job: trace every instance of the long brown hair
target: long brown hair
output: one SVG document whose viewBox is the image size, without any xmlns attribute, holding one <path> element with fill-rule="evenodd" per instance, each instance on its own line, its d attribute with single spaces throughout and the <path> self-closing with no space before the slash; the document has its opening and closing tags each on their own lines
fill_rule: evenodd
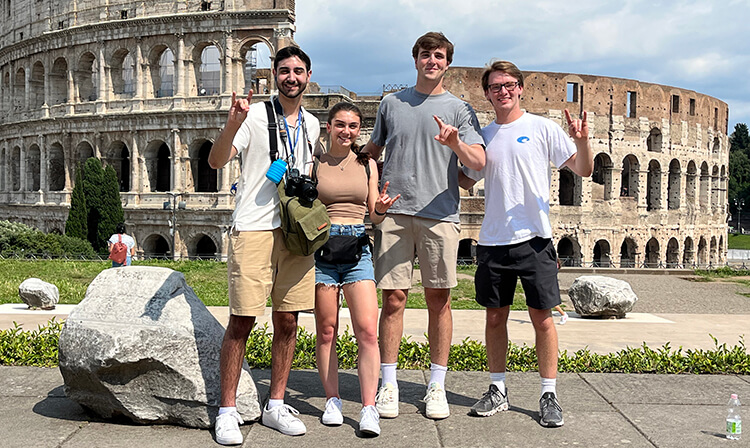
<svg viewBox="0 0 750 448">
<path fill-rule="evenodd" d="M 329 111 L 327 119 L 328 124 L 332 124 L 332 120 L 338 112 L 351 112 L 357 115 L 360 121 L 360 127 L 363 121 L 363 116 L 360 109 L 352 103 L 342 101 L 334 105 Z M 355 153 L 357 157 L 357 162 L 365 166 L 369 162 L 370 154 L 362 152 L 360 146 L 353 142 L 351 146 L 351 151 Z"/>
</svg>

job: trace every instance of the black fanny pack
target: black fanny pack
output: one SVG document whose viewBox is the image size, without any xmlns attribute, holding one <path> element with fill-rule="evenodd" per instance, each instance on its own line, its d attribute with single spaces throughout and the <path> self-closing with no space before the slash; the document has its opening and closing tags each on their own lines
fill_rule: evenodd
<svg viewBox="0 0 750 448">
<path fill-rule="evenodd" d="M 369 245 L 369 238 L 366 234 L 361 236 L 347 235 L 331 235 L 326 243 L 319 249 L 315 253 L 315 260 L 333 264 L 353 264 L 358 262 L 361 258 L 364 246 Z"/>
</svg>

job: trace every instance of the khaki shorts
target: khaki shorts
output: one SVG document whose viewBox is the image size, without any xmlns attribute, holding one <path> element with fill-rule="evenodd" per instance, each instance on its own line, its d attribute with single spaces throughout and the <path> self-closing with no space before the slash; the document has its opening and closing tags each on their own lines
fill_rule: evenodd
<svg viewBox="0 0 750 448">
<path fill-rule="evenodd" d="M 379 289 L 408 289 L 412 287 L 413 264 L 415 255 L 419 258 L 422 286 L 430 288 L 451 288 L 457 286 L 456 267 L 460 229 L 459 224 L 431 219 L 398 214 L 389 214 L 382 223 L 375 227 L 375 276 Z"/>
<path fill-rule="evenodd" d="M 315 294 L 314 290 L 315 284 L 314 256 L 305 257 L 293 255 L 288 251 L 284 243 L 282 231 L 278 229 L 266 231 L 234 231 L 230 237 L 228 264 L 229 306 L 231 315 L 244 316 L 264 316 L 267 299 L 271 295 L 274 311 L 294 312 L 314 309 Z"/>
</svg>

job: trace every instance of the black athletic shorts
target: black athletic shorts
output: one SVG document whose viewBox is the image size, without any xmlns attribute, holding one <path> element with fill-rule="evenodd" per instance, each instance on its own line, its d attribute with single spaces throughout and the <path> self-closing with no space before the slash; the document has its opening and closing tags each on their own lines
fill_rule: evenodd
<svg viewBox="0 0 750 448">
<path fill-rule="evenodd" d="M 477 246 L 477 261 L 478 265 L 475 277 L 476 301 L 481 305 L 488 308 L 498 308 L 507 306 L 512 304 L 518 277 L 520 277 L 522 286 L 525 293 L 527 306 L 537 309 L 551 309 L 561 303 L 557 274 L 557 255 L 551 239 L 536 237 L 531 240 L 516 244 L 501 246 Z"/>
</svg>

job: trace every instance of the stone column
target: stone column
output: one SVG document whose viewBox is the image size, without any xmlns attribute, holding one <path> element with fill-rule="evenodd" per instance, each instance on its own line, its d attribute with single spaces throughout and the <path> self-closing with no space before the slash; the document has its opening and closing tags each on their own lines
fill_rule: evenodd
<svg viewBox="0 0 750 448">
<path fill-rule="evenodd" d="M 18 146 L 20 147 L 20 161 L 19 168 L 20 192 L 27 191 L 27 178 L 26 168 L 27 158 L 25 142 L 21 140 Z"/>
<path fill-rule="evenodd" d="M 134 76 L 135 88 L 133 106 L 135 110 L 142 110 L 142 100 L 144 97 L 145 79 L 142 61 L 142 48 L 141 50 L 142 41 L 140 38 L 136 39 L 134 71 L 135 70 Z"/>
<path fill-rule="evenodd" d="M 222 91 L 224 95 L 231 95 L 232 91 L 235 90 L 235 83 L 233 77 L 233 60 L 234 48 L 232 36 L 232 32 L 227 30 L 223 34 L 224 58 L 224 71 Z"/>
<path fill-rule="evenodd" d="M 30 79 L 31 75 L 31 71 L 29 70 L 25 70 L 25 78 L 24 80 L 25 84 L 24 101 L 24 105 L 23 109 L 25 110 L 29 110 L 30 108 L 30 91 L 31 83 Z"/>
<path fill-rule="evenodd" d="M 66 157 L 66 154 L 73 154 L 72 141 L 72 132 L 65 132 L 63 140 L 63 161 L 64 165 L 63 169 L 65 177 L 64 191 L 71 191 L 73 183 L 74 175 L 74 163 L 71 163 L 73 157 Z"/>
<path fill-rule="evenodd" d="M 170 130 L 171 134 L 170 156 L 171 176 L 170 191 L 185 191 L 180 187 L 182 176 L 182 166 L 181 166 L 179 150 L 180 140 L 179 135 L 180 131 L 177 127 Z"/>
<path fill-rule="evenodd" d="M 645 214 L 647 211 L 647 202 L 648 180 L 648 169 L 645 170 L 641 169 L 637 171 L 638 179 L 637 187 L 638 192 L 637 207 L 640 214 Z"/>
<path fill-rule="evenodd" d="M 104 42 L 99 42 L 98 62 L 99 70 L 97 92 L 96 111 L 101 114 L 106 112 L 106 103 L 109 98 L 107 85 L 109 85 L 108 81 L 110 74 L 108 65 L 105 63 L 103 46 Z"/>
<path fill-rule="evenodd" d="M 94 153 L 94 157 L 95 157 L 101 161 L 102 159 L 102 154 L 103 136 L 101 132 L 96 132 L 94 135 L 94 147 L 93 149 Z"/>
<path fill-rule="evenodd" d="M 143 168 L 145 161 L 141 155 L 139 150 L 138 139 L 139 134 L 138 131 L 132 131 L 131 134 L 132 138 L 131 143 L 131 156 L 130 154 L 131 162 L 130 166 L 131 174 L 131 191 L 137 193 L 141 193 L 143 183 L 140 175 L 145 171 Z"/>
<path fill-rule="evenodd" d="M 49 114 L 50 94 L 50 70 L 52 65 L 46 57 L 46 67 L 44 75 L 44 102 L 42 107 L 43 111 L 43 118 L 49 118 Z"/>
<path fill-rule="evenodd" d="M 45 137 L 43 134 L 38 134 L 38 143 L 40 147 L 40 190 L 46 193 L 49 191 L 48 171 L 49 157 L 49 149 L 46 144 Z"/>
<path fill-rule="evenodd" d="M 186 67 L 185 55 L 184 34 L 175 34 L 178 39 L 177 52 L 175 56 L 174 91 L 174 97 L 183 97 L 187 95 L 186 76 Z"/>
<path fill-rule="evenodd" d="M 67 107 L 66 114 L 70 115 L 74 114 L 74 104 L 78 96 L 77 93 L 77 89 L 74 80 L 74 71 L 69 66 L 67 74 L 68 76 L 67 101 Z"/>
</svg>

